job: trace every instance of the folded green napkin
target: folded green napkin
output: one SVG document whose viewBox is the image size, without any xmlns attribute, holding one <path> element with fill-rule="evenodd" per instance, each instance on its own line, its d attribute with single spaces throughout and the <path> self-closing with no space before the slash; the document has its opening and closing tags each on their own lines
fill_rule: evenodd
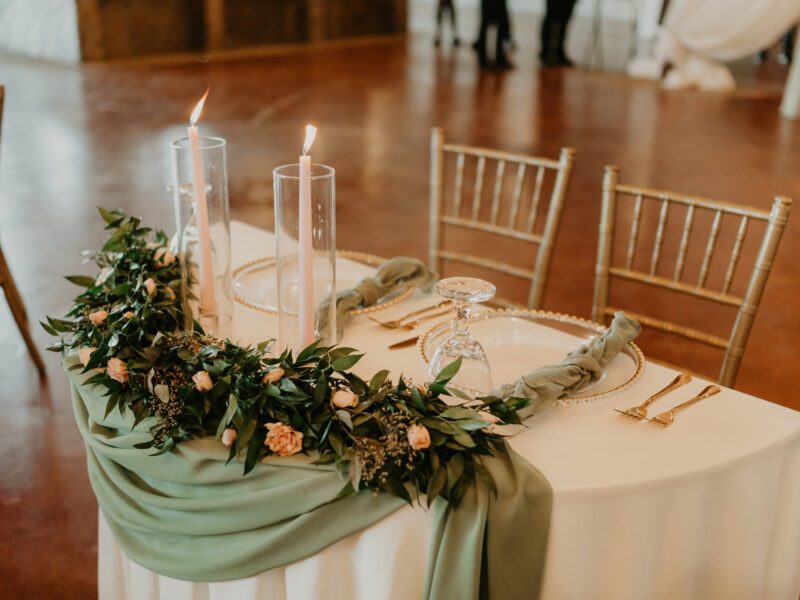
<svg viewBox="0 0 800 600">
<path fill-rule="evenodd" d="M 586 385 L 599 379 L 604 369 L 619 353 L 627 344 L 638 337 L 641 331 L 640 325 L 620 311 L 616 313 L 609 328 L 571 353 L 559 364 L 539 368 L 519 378 L 516 382 L 502 385 L 493 391 L 490 395 L 505 399 L 511 397 L 522 397 L 531 399 L 530 404 L 518 412 L 521 418 L 526 418 L 551 405 L 555 400 L 577 391 Z"/>
<path fill-rule="evenodd" d="M 228 451 L 214 438 L 196 438 L 180 443 L 171 451 L 155 456 L 152 451 L 133 447 L 150 439 L 151 418 L 134 426 L 131 411 L 122 416 L 115 410 L 106 418 L 104 388 L 84 384 L 89 375 L 67 370 L 72 383 L 73 410 L 86 446 L 89 477 L 101 510 L 123 552 L 133 561 L 164 576 L 191 581 L 221 581 L 247 577 L 309 557 L 339 540 L 372 525 L 404 505 L 404 501 L 392 495 L 362 491 L 354 495 L 338 496 L 345 485 L 333 465 L 313 465 L 314 456 L 269 457 L 243 477 L 241 464 L 226 465 Z M 458 509 L 437 498 L 433 504 L 434 528 L 426 576 L 426 600 L 528 599 L 537 597 L 544 567 L 552 494 L 550 486 L 542 474 L 508 448 L 508 453 L 482 459 L 485 467 L 493 475 L 498 491 L 494 496 L 480 480 L 467 491 Z M 386 590 L 375 590 L 375 596 L 385 595 Z M 66 369 L 76 361 L 67 360 Z"/>
<path fill-rule="evenodd" d="M 353 288 L 338 292 L 336 298 L 337 326 L 337 335 L 339 339 L 350 316 L 350 311 L 354 309 L 363 308 L 373 305 L 381 298 L 397 290 L 415 286 L 429 292 L 433 284 L 438 278 L 437 274 L 429 270 L 427 266 L 420 260 L 408 257 L 396 257 L 383 262 L 373 277 L 363 279 Z M 318 313 L 320 331 L 325 331 L 327 324 L 328 304 L 323 304 Z"/>
</svg>

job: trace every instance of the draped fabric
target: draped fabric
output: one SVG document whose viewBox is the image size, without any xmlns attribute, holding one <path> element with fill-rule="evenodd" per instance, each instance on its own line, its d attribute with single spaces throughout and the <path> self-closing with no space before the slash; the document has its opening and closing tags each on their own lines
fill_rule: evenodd
<svg viewBox="0 0 800 600">
<path fill-rule="evenodd" d="M 659 42 L 658 57 L 662 63 L 673 63 L 673 68 L 667 75 L 663 83 L 668 88 L 682 88 L 695 86 L 702 89 L 719 90 L 733 89 L 735 85 L 732 75 L 723 63 L 740 59 L 752 55 L 776 42 L 783 33 L 800 20 L 800 0 L 670 0 Z"/>
<path fill-rule="evenodd" d="M 303 559 L 352 534 L 373 525 L 405 504 L 397 497 L 363 491 L 355 495 L 339 496 L 344 483 L 331 465 L 312 465 L 313 457 L 268 458 L 243 478 L 241 462 L 226 464 L 227 450 L 213 438 L 193 439 L 179 444 L 174 450 L 152 457 L 153 451 L 136 449 L 133 445 L 150 439 L 148 419 L 133 427 L 133 414 L 121 415 L 115 410 L 105 419 L 102 388 L 84 385 L 85 376 L 71 371 L 73 406 L 78 426 L 86 444 L 90 480 L 105 520 L 127 557 L 145 568 L 178 580 L 221 581 L 247 577 Z M 434 503 L 434 528 L 426 585 L 430 599 L 538 598 L 544 566 L 552 493 L 546 478 L 509 448 L 508 454 L 483 459 L 484 466 L 493 474 L 499 491 L 495 497 L 479 482 L 470 489 L 458 509 L 449 506 L 439 497 Z"/>
</svg>

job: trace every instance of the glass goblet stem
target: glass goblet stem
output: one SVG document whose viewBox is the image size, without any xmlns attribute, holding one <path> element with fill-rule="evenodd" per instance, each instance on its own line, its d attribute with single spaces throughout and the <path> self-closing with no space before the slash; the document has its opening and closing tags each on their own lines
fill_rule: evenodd
<svg viewBox="0 0 800 600">
<path fill-rule="evenodd" d="M 469 327 L 469 316 L 472 308 L 470 303 L 459 299 L 456 303 L 456 317 L 457 315 L 454 337 L 465 340 L 470 338 Z"/>
</svg>

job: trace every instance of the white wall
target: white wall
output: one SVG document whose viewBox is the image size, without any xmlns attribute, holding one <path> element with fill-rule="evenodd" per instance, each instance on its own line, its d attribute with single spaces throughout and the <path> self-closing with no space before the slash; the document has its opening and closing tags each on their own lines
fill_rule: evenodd
<svg viewBox="0 0 800 600">
<path fill-rule="evenodd" d="M 80 63 L 80 48 L 75 0 L 0 0 L 0 52 L 66 63 Z"/>
</svg>

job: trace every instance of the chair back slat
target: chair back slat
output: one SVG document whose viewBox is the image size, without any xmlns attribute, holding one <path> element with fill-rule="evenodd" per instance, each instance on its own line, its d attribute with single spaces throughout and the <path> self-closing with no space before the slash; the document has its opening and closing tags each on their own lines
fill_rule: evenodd
<svg viewBox="0 0 800 600">
<path fill-rule="evenodd" d="M 495 173 L 495 183 L 493 193 L 491 207 L 490 220 L 490 224 L 497 225 L 498 214 L 500 206 L 500 198 L 503 187 L 503 183 L 505 168 L 505 160 L 501 160 L 497 161 L 497 165 Z"/>
<path fill-rule="evenodd" d="M 743 216 L 740 221 L 740 225 L 737 234 L 726 271 L 722 289 L 722 294 L 727 294 L 730 290 L 741 253 L 742 247 L 745 239 L 749 221 L 749 216 Z"/>
<path fill-rule="evenodd" d="M 592 315 L 595 320 L 602 322 L 617 309 L 609 306 L 610 280 L 614 277 L 736 307 L 738 311 L 729 337 L 725 338 L 664 320 L 627 311 L 644 324 L 698 342 L 726 350 L 718 381 L 727 386 L 734 385 L 746 344 L 790 210 L 791 200 L 780 196 L 775 198 L 770 212 L 697 197 L 620 184 L 618 168 L 607 167 L 604 175 L 601 216 Z M 733 295 L 731 291 L 749 228 L 754 221 L 766 222 L 766 226 L 752 273 L 742 296 Z M 672 278 L 658 276 L 658 268 L 667 231 L 669 209 L 674 204 L 685 206 L 685 214 Z M 636 271 L 635 256 L 646 201 L 661 203 L 648 271 Z M 701 211 L 712 216 L 709 233 L 705 243 L 696 283 L 683 282 L 696 216 Z M 727 261 L 721 287 L 708 285 L 714 257 L 727 215 L 738 217 L 738 225 L 730 256 Z M 615 230 L 620 195 L 633 197 L 633 211 L 623 267 L 612 267 Z"/>
<path fill-rule="evenodd" d="M 697 287 L 701 288 L 705 287 L 711 263 L 716 247 L 717 240 L 719 235 L 722 218 L 722 211 L 718 209 L 715 213 L 708 239 L 702 263 L 698 277 Z"/>
<path fill-rule="evenodd" d="M 571 149 L 562 149 L 559 159 L 555 160 L 445 142 L 443 129 L 432 130 L 431 140 L 429 264 L 441 273 L 443 259 L 491 270 L 529 281 L 528 307 L 539 308 L 546 284 L 552 252 L 571 175 L 574 153 Z M 443 226 L 454 227 L 503 237 L 536 246 L 533 268 L 515 265 L 470 253 L 469 247 L 458 252 L 443 249 Z M 548 204 L 543 200 L 547 172 L 554 174 L 553 185 Z M 542 233 L 535 225 L 540 208 L 546 209 Z M 452 173 L 452 160 L 456 166 L 452 186 L 446 183 L 445 171 Z M 471 190 L 465 182 L 467 169 L 471 174 L 474 164 L 474 177 Z M 484 188 L 489 199 L 487 207 L 483 205 Z M 537 169 L 534 177 L 528 177 L 529 167 Z M 452 189 L 452 202 L 445 201 L 445 189 L 449 198 Z M 471 200 L 463 200 L 464 193 L 472 195 Z M 506 184 L 507 176 L 515 182 Z M 469 207 L 461 206 L 468 201 Z"/>
<path fill-rule="evenodd" d="M 694 222 L 695 206 L 692 204 L 687 206 L 686 214 L 685 218 L 679 247 L 679 251 L 675 266 L 673 278 L 675 282 L 681 282 L 685 268 L 686 257 Z"/>
<path fill-rule="evenodd" d="M 460 217 L 462 197 L 463 179 L 464 174 L 465 156 L 463 153 L 457 153 L 456 168 L 454 191 L 453 216 Z"/>
<path fill-rule="evenodd" d="M 533 232 L 539 207 L 544 177 L 544 169 L 540 166 L 537 170 L 530 208 L 527 223 L 527 232 Z"/>
<path fill-rule="evenodd" d="M 666 227 L 669 207 L 669 202 L 668 198 L 663 198 L 662 201 L 657 227 L 656 235 L 651 256 L 650 267 L 650 275 L 656 275 L 660 259 L 661 250 L 663 245 L 664 233 Z"/>
<path fill-rule="evenodd" d="M 508 225 L 509 228 L 514 229 L 516 225 L 519 211 L 519 207 L 527 165 L 521 161 L 518 165 L 511 205 L 509 216 Z"/>
<path fill-rule="evenodd" d="M 630 230 L 626 258 L 626 268 L 632 269 L 635 259 L 639 230 L 641 219 L 642 205 L 643 203 L 641 194 L 637 194 L 634 201 L 633 215 Z"/>
</svg>

